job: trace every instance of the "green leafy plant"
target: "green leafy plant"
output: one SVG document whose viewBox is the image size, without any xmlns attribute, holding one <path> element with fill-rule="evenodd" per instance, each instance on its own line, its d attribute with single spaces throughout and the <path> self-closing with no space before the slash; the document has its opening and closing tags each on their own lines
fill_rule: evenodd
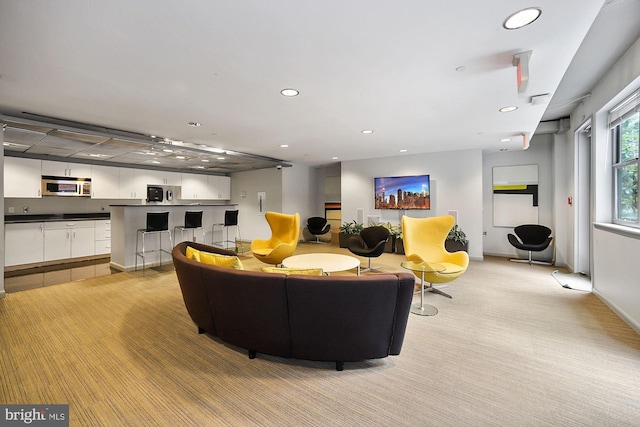
<svg viewBox="0 0 640 427">
<path fill-rule="evenodd" d="M 466 235 L 460 228 L 457 224 L 455 224 L 448 234 L 447 239 L 448 240 L 456 241 L 465 244 L 468 242 Z"/>
<path fill-rule="evenodd" d="M 394 225 L 389 222 L 385 222 L 387 223 L 382 223 L 372 224 L 375 226 L 382 226 L 388 229 L 390 233 L 391 236 L 398 237 L 401 235 L 401 226 L 399 225 Z"/>
<path fill-rule="evenodd" d="M 357 223 L 357 220 L 352 220 L 354 221 L 342 223 L 344 224 L 339 227 L 340 232 L 344 233 L 345 234 L 355 235 L 360 234 L 360 233 L 364 227 L 362 223 Z"/>
</svg>

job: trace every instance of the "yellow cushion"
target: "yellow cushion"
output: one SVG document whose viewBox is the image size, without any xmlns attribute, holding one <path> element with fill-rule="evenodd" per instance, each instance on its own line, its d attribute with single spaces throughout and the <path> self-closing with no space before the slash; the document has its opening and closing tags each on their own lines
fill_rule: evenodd
<svg viewBox="0 0 640 427">
<path fill-rule="evenodd" d="M 191 259 L 199 262 L 200 260 L 200 251 L 193 248 L 189 246 L 187 246 L 186 250 L 186 254 L 185 254 L 188 259 Z"/>
<path fill-rule="evenodd" d="M 242 270 L 243 268 L 243 264 L 237 256 L 230 256 L 207 252 L 203 251 L 199 251 L 187 246 L 186 253 L 187 258 L 201 262 L 205 264 L 237 269 Z"/>
<path fill-rule="evenodd" d="M 291 274 L 306 275 L 312 275 L 319 276 L 323 275 L 323 270 L 320 268 L 313 268 L 305 269 L 301 268 L 271 267 L 263 267 L 262 270 L 263 272 L 278 273 L 282 273 L 287 275 Z"/>
</svg>

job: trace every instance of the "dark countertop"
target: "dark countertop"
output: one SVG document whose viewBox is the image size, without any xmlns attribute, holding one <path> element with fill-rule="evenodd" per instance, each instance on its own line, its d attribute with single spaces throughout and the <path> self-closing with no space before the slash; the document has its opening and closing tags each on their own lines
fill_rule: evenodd
<svg viewBox="0 0 640 427">
<path fill-rule="evenodd" d="M 110 218 L 110 212 L 101 212 L 99 213 L 76 213 L 54 214 L 34 214 L 12 215 L 5 215 L 5 224 L 12 223 L 46 222 L 57 221 L 67 221 L 71 220 L 75 221 L 88 220 L 102 220 Z"/>
<path fill-rule="evenodd" d="M 236 206 L 238 203 L 192 203 L 176 204 L 154 203 L 149 203 L 147 204 L 110 204 L 109 207 L 126 207 L 141 208 L 158 207 L 165 208 L 176 207 L 215 207 L 220 206 L 224 207 L 229 206 Z"/>
</svg>

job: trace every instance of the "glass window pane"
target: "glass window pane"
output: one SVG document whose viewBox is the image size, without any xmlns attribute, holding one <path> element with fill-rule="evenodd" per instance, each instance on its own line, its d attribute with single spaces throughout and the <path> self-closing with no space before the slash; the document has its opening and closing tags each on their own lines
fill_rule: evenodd
<svg viewBox="0 0 640 427">
<path fill-rule="evenodd" d="M 618 168 L 616 177 L 617 185 L 618 219 L 621 220 L 637 222 L 638 218 L 638 163 Z"/>
<path fill-rule="evenodd" d="M 620 124 L 620 153 L 619 151 L 620 161 L 622 162 L 638 158 L 640 142 L 640 134 L 639 125 L 640 113 L 635 113 Z"/>
</svg>

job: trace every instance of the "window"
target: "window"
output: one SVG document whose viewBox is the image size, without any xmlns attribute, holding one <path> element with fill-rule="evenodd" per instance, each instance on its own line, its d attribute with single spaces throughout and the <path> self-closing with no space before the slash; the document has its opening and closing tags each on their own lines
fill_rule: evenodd
<svg viewBox="0 0 640 427">
<path fill-rule="evenodd" d="M 609 112 L 609 124 L 614 151 L 613 166 L 615 192 L 614 197 L 614 223 L 640 227 L 638 215 L 639 205 L 638 193 L 640 145 L 640 91 L 639 90 Z"/>
</svg>

